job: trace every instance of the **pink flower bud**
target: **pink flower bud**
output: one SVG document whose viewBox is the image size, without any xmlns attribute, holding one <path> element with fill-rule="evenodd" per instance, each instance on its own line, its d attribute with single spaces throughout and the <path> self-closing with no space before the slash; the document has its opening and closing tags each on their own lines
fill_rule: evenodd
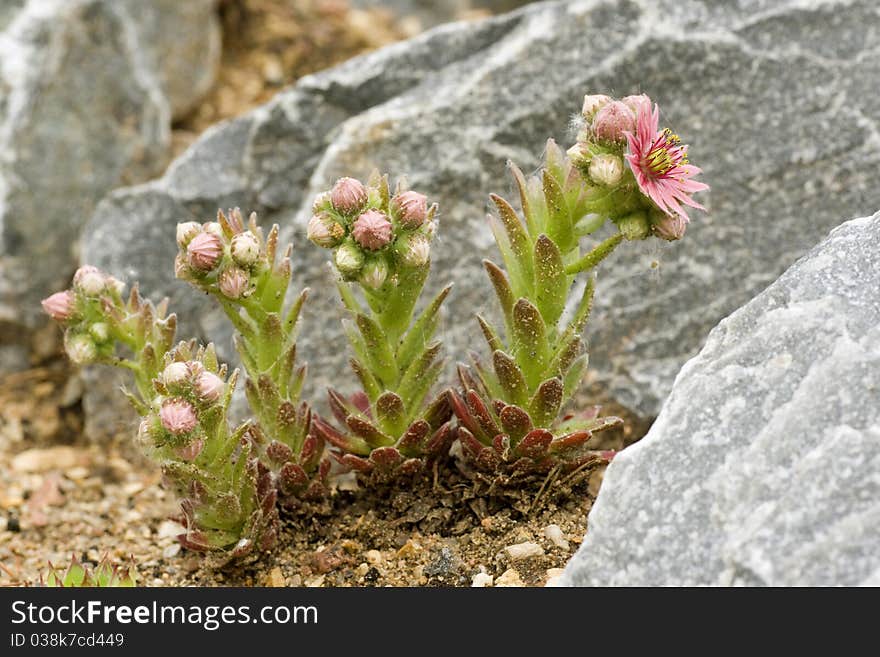
<svg viewBox="0 0 880 657">
<path fill-rule="evenodd" d="M 613 186 L 618 184 L 622 177 L 624 170 L 622 158 L 608 153 L 601 153 L 594 156 L 589 165 L 589 175 L 592 180 L 598 184 L 606 186 Z"/>
<path fill-rule="evenodd" d="M 95 267 L 90 265 L 86 265 L 79 268 L 76 272 L 73 279 L 74 287 L 87 296 L 96 296 L 105 290 L 106 278 L 105 274 Z"/>
<path fill-rule="evenodd" d="M 386 281 L 388 274 L 388 266 L 384 259 L 380 258 L 372 259 L 367 262 L 361 270 L 359 280 L 364 286 L 373 289 L 379 289 Z"/>
<path fill-rule="evenodd" d="M 179 223 L 177 224 L 176 233 L 176 240 L 178 245 L 181 249 L 185 249 L 189 243 L 197 234 L 201 232 L 201 225 L 193 221 Z"/>
<path fill-rule="evenodd" d="M 71 336 L 71 338 L 65 340 L 65 349 L 68 356 L 72 362 L 82 365 L 91 363 L 95 361 L 97 357 L 97 349 L 93 340 L 89 336 L 82 334 Z"/>
<path fill-rule="evenodd" d="M 175 361 L 166 366 L 162 373 L 162 381 L 166 386 L 171 387 L 178 386 L 184 383 L 190 375 L 190 371 L 187 363 L 183 362 Z"/>
<path fill-rule="evenodd" d="M 45 299 L 43 299 L 41 303 L 44 310 L 53 320 L 63 322 L 71 318 L 74 312 L 74 294 L 69 290 L 55 293 Z"/>
<path fill-rule="evenodd" d="M 222 294 L 228 298 L 233 299 L 241 298 L 248 289 L 249 285 L 249 277 L 245 271 L 237 267 L 226 267 L 220 274 L 218 278 L 218 285 Z"/>
<path fill-rule="evenodd" d="M 332 248 L 336 246 L 341 242 L 345 235 L 345 230 L 341 224 L 336 221 L 329 215 L 325 213 L 320 213 L 313 216 L 309 221 L 307 229 L 307 235 L 308 239 L 318 246 L 325 248 Z"/>
<path fill-rule="evenodd" d="M 232 239 L 230 249 L 233 260 L 240 265 L 245 266 L 250 266 L 256 263 L 260 256 L 260 245 L 255 235 L 250 232 L 245 232 L 237 235 Z"/>
<path fill-rule="evenodd" d="M 428 209 L 426 196 L 414 191 L 405 191 L 393 197 L 391 201 L 391 209 L 397 219 L 405 228 L 412 229 L 419 227 L 426 220 Z"/>
<path fill-rule="evenodd" d="M 611 99 L 609 96 L 601 94 L 594 95 L 585 95 L 582 110 L 582 114 L 585 119 L 590 120 L 594 117 L 597 111 L 609 103 Z"/>
<path fill-rule="evenodd" d="M 601 108 L 596 114 L 592 126 L 593 132 L 599 139 L 609 141 L 622 141 L 625 137 L 624 132 L 632 132 L 635 128 L 635 114 L 628 106 L 619 101 L 613 101 Z"/>
<path fill-rule="evenodd" d="M 200 454 L 204 446 L 204 440 L 200 438 L 193 441 L 187 445 L 177 450 L 177 453 L 182 460 L 189 462 L 194 461 Z"/>
<path fill-rule="evenodd" d="M 212 270 L 221 258 L 223 250 L 223 245 L 221 239 L 216 235 L 210 232 L 203 231 L 192 238 L 187 247 L 187 251 L 189 263 L 195 269 L 206 272 Z"/>
<path fill-rule="evenodd" d="M 668 215 L 664 213 L 661 217 L 654 217 L 653 230 L 656 236 L 668 241 L 675 241 L 681 239 L 685 234 L 688 222 L 685 218 L 679 215 Z"/>
<path fill-rule="evenodd" d="M 209 371 L 204 371 L 196 378 L 195 387 L 198 397 L 204 401 L 213 403 L 217 401 L 225 389 L 225 383 L 220 377 Z"/>
<path fill-rule="evenodd" d="M 159 415 L 163 427 L 169 432 L 176 435 L 184 434 L 193 430 L 197 425 L 197 417 L 194 409 L 187 401 L 180 399 L 169 399 L 162 404 Z"/>
<path fill-rule="evenodd" d="M 338 211 L 344 214 L 353 214 L 359 212 L 367 202 L 368 198 L 368 193 L 365 187 L 360 181 L 347 177 L 337 180 L 331 191 L 331 202 L 333 207 Z"/>
<path fill-rule="evenodd" d="M 356 242 L 366 249 L 371 250 L 381 249 L 391 241 L 392 233 L 392 225 L 385 214 L 377 210 L 369 210 L 359 216 L 355 221 L 352 228 L 352 235 Z"/>
<path fill-rule="evenodd" d="M 649 112 L 652 105 L 650 98 L 645 94 L 641 94 L 637 95 L 632 95 L 624 97 L 621 101 L 631 109 L 634 115 L 638 116 L 641 109 L 643 112 L 645 107 Z"/>
<path fill-rule="evenodd" d="M 336 267 L 343 276 L 348 279 L 357 275 L 364 264 L 364 254 L 355 244 L 348 242 L 341 245 L 337 250 L 335 256 Z"/>
</svg>

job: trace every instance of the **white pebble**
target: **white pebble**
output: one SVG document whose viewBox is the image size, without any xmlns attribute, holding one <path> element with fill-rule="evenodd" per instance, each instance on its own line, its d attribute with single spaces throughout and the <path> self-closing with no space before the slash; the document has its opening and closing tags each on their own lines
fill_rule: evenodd
<svg viewBox="0 0 880 657">
<path fill-rule="evenodd" d="M 163 549 L 163 557 L 166 559 L 171 559 L 178 555 L 181 549 L 181 545 L 179 543 L 175 543 L 168 546 Z"/>
<path fill-rule="evenodd" d="M 491 587 L 493 584 L 494 577 L 484 572 L 479 572 L 473 576 L 472 583 L 471 587 Z"/>
<path fill-rule="evenodd" d="M 539 544 L 531 542 L 525 542 L 512 545 L 506 547 L 505 550 L 510 558 L 515 561 L 543 555 L 544 551 L 542 547 Z"/>
<path fill-rule="evenodd" d="M 570 550 L 570 545 L 559 526 L 555 524 L 551 524 L 546 527 L 544 531 L 544 536 L 556 546 L 565 550 Z"/>
<path fill-rule="evenodd" d="M 524 583 L 516 570 L 511 568 L 506 571 L 495 580 L 494 587 L 523 587 Z"/>
</svg>

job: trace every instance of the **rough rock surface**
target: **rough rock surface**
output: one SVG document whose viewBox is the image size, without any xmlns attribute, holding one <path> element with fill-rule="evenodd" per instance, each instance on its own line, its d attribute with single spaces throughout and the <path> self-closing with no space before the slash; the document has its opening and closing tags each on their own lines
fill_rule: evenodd
<svg viewBox="0 0 880 657">
<path fill-rule="evenodd" d="M 880 583 L 880 376 L 880 213 L 844 224 L 755 299 L 720 323 L 711 333 L 702 352 L 684 366 L 657 420 L 646 438 L 621 453 L 610 466 L 591 516 L 585 541 L 566 569 L 565 583 L 576 585 L 874 585 Z"/>
<path fill-rule="evenodd" d="M 90 217 L 98 200 L 113 187 L 143 180 L 158 173 L 167 162 L 172 114 L 186 110 L 211 82 L 219 53 L 219 29 L 212 0 L 181 3 L 174 0 L 13 0 L 0 8 L 0 269 L 0 371 L 13 369 L 28 335 L 21 327 L 33 327 L 41 321 L 40 299 L 67 284 L 77 261 L 76 246 L 83 225 Z"/>
<path fill-rule="evenodd" d="M 684 241 L 669 245 L 652 242 L 626 245 L 601 272 L 594 320 L 588 329 L 594 389 L 645 415 L 655 415 L 680 366 L 697 351 L 710 328 L 774 279 L 843 218 L 863 215 L 880 207 L 880 190 L 873 175 L 880 163 L 879 107 L 864 90 L 874 88 L 880 76 L 876 38 L 880 22 L 874 1 L 754 1 L 745 6 L 715 0 L 591 1 L 532 4 L 514 13 L 481 22 L 448 25 L 300 81 L 255 112 L 210 131 L 175 163 L 160 181 L 112 194 L 98 209 L 86 235 L 86 257 L 131 281 L 137 277 L 154 296 L 169 294 L 184 320 L 182 333 L 207 334 L 218 318 L 197 294 L 172 278 L 174 223 L 187 219 L 208 220 L 220 205 L 258 210 L 266 223 L 279 222 L 295 243 L 295 283 L 313 288 L 302 331 L 302 353 L 310 360 L 310 395 L 332 379 L 337 386 L 347 370 L 339 307 L 324 263 L 327 253 L 304 241 L 305 226 L 312 197 L 342 175 L 366 176 L 373 167 L 409 177 L 410 184 L 441 203 L 441 230 L 430 287 L 436 290 L 451 278 L 456 285 L 443 326 L 450 356 L 458 360 L 480 340 L 472 313 L 486 308 L 491 296 L 480 265 L 482 257 L 497 257 L 484 215 L 490 190 L 514 196 L 504 163 L 510 157 L 527 170 L 536 166 L 547 136 L 567 143 L 567 122 L 586 92 L 649 93 L 662 105 L 666 119 L 692 147 L 690 158 L 704 169 L 710 215 L 696 217 Z"/>
</svg>

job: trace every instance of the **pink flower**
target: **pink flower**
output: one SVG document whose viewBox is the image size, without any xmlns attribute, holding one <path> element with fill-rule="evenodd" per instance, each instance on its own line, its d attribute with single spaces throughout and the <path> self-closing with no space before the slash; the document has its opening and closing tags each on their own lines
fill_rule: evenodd
<svg viewBox="0 0 880 657">
<path fill-rule="evenodd" d="M 162 425 L 169 432 L 176 435 L 187 433 L 193 430 L 197 424 L 197 418 L 194 409 L 187 401 L 180 399 L 171 399 L 165 401 L 162 406 L 159 414 Z"/>
<path fill-rule="evenodd" d="M 639 106 L 635 133 L 627 131 L 628 151 L 625 157 L 634 174 L 640 189 L 661 210 L 669 215 L 681 215 L 687 223 L 690 219 L 681 204 L 700 209 L 706 209 L 691 198 L 692 193 L 710 188 L 707 184 L 691 179 L 702 170 L 688 163 L 687 146 L 681 144 L 679 138 L 668 129 L 659 130 L 659 107 L 655 104 L 652 112 L 648 102 Z"/>
<path fill-rule="evenodd" d="M 196 269 L 203 271 L 209 271 L 214 268 L 217 263 L 220 259 L 223 251 L 223 245 L 221 240 L 218 236 L 211 232 L 203 231 L 193 237 L 187 246 L 188 259 L 191 266 Z"/>
<path fill-rule="evenodd" d="M 333 207 L 338 211 L 344 214 L 353 214 L 361 210 L 368 200 L 368 193 L 364 185 L 358 180 L 349 177 L 345 177 L 336 181 L 331 191 L 331 202 Z"/>
<path fill-rule="evenodd" d="M 391 208 L 402 225 L 407 228 L 412 229 L 416 228 L 426 221 L 428 211 L 427 204 L 427 196 L 414 191 L 405 191 L 395 196 L 391 201 Z"/>
<path fill-rule="evenodd" d="M 74 294 L 69 290 L 64 291 L 53 294 L 41 302 L 44 311 L 53 319 L 60 322 L 68 320 L 72 315 L 74 311 Z"/>
<path fill-rule="evenodd" d="M 368 250 L 379 250 L 391 241 L 392 233 L 392 225 L 385 214 L 377 210 L 369 210 L 359 216 L 352 226 L 352 236 L 359 245 Z"/>
</svg>

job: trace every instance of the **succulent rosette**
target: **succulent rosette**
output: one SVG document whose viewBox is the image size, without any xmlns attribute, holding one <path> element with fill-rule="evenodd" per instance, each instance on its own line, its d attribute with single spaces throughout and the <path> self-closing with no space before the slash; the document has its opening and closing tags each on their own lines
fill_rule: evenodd
<svg viewBox="0 0 880 657">
<path fill-rule="evenodd" d="M 296 331 L 301 309 L 307 295 L 306 289 L 289 305 L 285 304 L 291 277 L 291 245 L 279 256 L 277 249 L 279 228 L 275 224 L 265 238 L 253 212 L 246 222 L 238 208 L 227 213 L 218 212 L 217 221 L 202 224 L 187 222 L 179 224 L 177 230 L 178 253 L 175 264 L 176 275 L 213 296 L 219 303 L 236 330 L 236 346 L 246 373 L 245 389 L 249 403 L 257 421 L 248 431 L 260 454 L 260 461 L 269 468 L 283 502 L 293 504 L 298 498 L 322 496 L 325 492 L 330 461 L 324 458 L 324 442 L 311 429 L 310 406 L 299 398 L 307 371 L 306 366 L 297 364 Z"/>
<path fill-rule="evenodd" d="M 349 399 L 333 389 L 329 390 L 330 407 L 337 421 L 336 426 L 321 418 L 312 419 L 316 432 L 343 453 L 337 457 L 344 466 L 374 477 L 419 472 L 427 462 L 446 455 L 454 436 L 449 398 L 445 391 L 429 401 L 429 395 L 442 370 L 441 343 L 432 339 L 438 324 L 440 307 L 451 288 L 444 288 L 413 321 L 414 311 L 430 270 L 430 251 L 437 205 L 429 205 L 425 196 L 399 185 L 392 196 L 386 176 L 373 175 L 367 185 L 353 178 L 340 178 L 330 191 L 317 197 L 308 229 L 308 238 L 319 246 L 333 250 L 333 263 L 340 276 L 338 283 L 341 298 L 351 317 L 344 323 L 354 355 L 350 363 L 363 389 Z M 357 299 L 358 288 L 364 301 Z"/>
</svg>

